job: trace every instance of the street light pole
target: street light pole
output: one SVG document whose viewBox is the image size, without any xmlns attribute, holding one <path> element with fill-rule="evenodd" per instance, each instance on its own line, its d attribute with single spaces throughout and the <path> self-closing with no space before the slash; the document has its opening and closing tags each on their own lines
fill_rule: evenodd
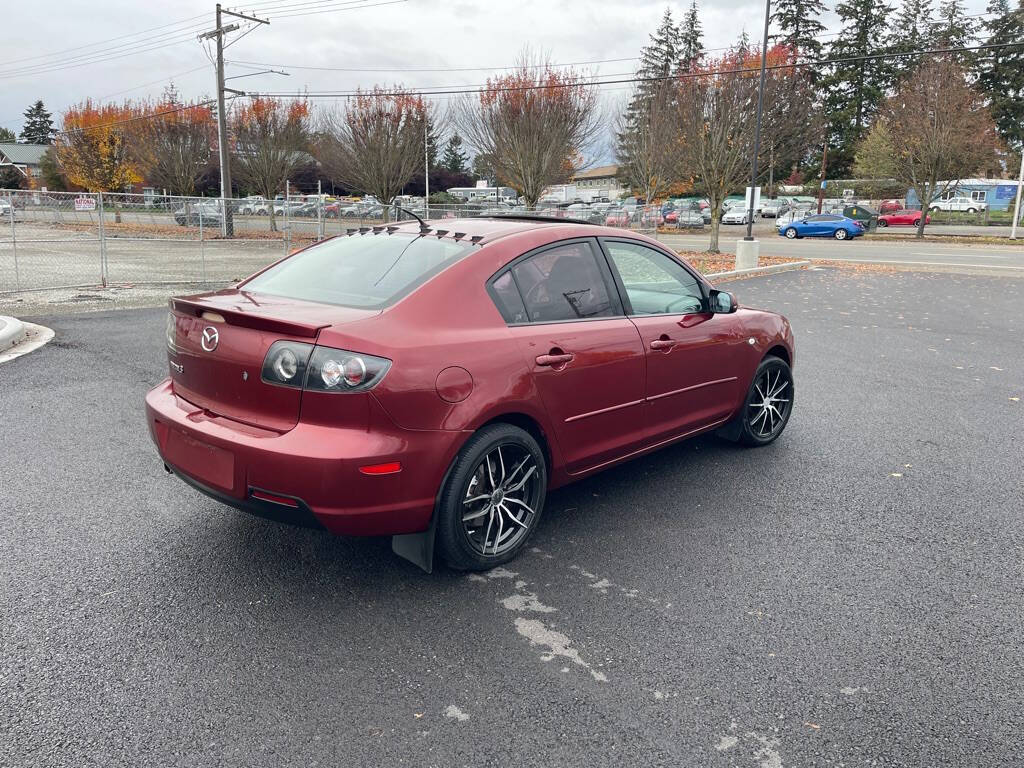
<svg viewBox="0 0 1024 768">
<path fill-rule="evenodd" d="M 748 208 L 746 241 L 753 241 L 752 229 L 755 203 L 754 199 L 757 174 L 757 164 L 760 147 L 760 139 L 766 71 L 766 58 L 769 35 L 770 15 L 770 0 L 765 1 L 765 18 L 761 57 L 760 74 L 753 149 L 751 161 L 750 199 Z"/>
</svg>

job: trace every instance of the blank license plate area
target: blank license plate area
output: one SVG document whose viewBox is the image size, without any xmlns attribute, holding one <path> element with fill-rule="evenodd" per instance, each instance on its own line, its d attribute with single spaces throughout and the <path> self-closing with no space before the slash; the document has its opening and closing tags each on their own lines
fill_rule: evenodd
<svg viewBox="0 0 1024 768">
<path fill-rule="evenodd" d="M 234 473 L 234 458 L 232 453 L 212 445 L 199 441 L 176 429 L 170 427 L 165 449 L 165 453 L 169 462 L 202 482 L 230 491 L 233 487 Z"/>
</svg>

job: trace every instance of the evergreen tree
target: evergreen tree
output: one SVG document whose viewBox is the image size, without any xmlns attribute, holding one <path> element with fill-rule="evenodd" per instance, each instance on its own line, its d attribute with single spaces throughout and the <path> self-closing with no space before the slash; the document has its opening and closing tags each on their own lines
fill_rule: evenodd
<svg viewBox="0 0 1024 768">
<path fill-rule="evenodd" d="M 641 50 L 640 63 L 636 74 L 638 78 L 647 80 L 637 84 L 637 88 L 628 108 L 631 117 L 644 112 L 645 106 L 659 89 L 664 79 L 671 75 L 678 59 L 679 31 L 672 18 L 671 10 L 667 7 L 657 30 L 651 35 L 649 44 Z"/>
<path fill-rule="evenodd" d="M 649 43 L 642 48 L 636 76 L 642 80 L 637 84 L 621 121 L 622 128 L 616 136 L 618 156 L 627 156 L 635 142 L 637 134 L 650 108 L 652 102 L 662 90 L 665 82 L 678 67 L 679 55 L 680 30 L 673 21 L 671 10 L 666 7 L 661 21 L 655 32 L 651 34 Z"/>
<path fill-rule="evenodd" d="M 704 52 L 702 27 L 699 18 L 696 0 L 692 0 L 689 10 L 684 15 L 678 29 L 678 40 L 676 46 L 676 73 L 687 72 L 700 63 Z"/>
<path fill-rule="evenodd" d="M 895 11 L 886 40 L 888 48 L 895 53 L 904 53 L 932 48 L 932 30 L 935 20 L 932 15 L 931 0 L 903 0 L 900 8 Z M 912 73 L 920 63 L 918 57 L 906 56 L 891 60 L 893 85 L 897 85 Z"/>
<path fill-rule="evenodd" d="M 55 131 L 51 114 L 46 110 L 42 101 L 38 100 L 24 112 L 25 122 L 20 137 L 21 143 L 51 145 Z"/>
<path fill-rule="evenodd" d="M 822 82 L 825 91 L 824 114 L 828 116 L 829 152 L 828 176 L 832 178 L 848 178 L 853 164 L 855 145 L 864 137 L 892 81 L 891 60 L 877 59 L 862 59 L 834 64 Z M 884 48 L 884 37 L 892 11 L 891 7 L 875 0 L 842 0 L 835 9 L 842 23 L 842 31 L 829 47 L 827 55 L 829 59 L 837 59 L 872 55 Z"/>
<path fill-rule="evenodd" d="M 466 173 L 467 155 L 463 150 L 463 142 L 458 133 L 453 133 L 447 142 L 444 153 L 441 160 L 441 167 L 452 173 Z"/>
<path fill-rule="evenodd" d="M 0 127 L 0 143 L 15 143 L 17 139 L 16 134 L 12 131 L 6 128 Z"/>
<path fill-rule="evenodd" d="M 438 164 L 438 137 L 434 120 L 428 117 L 426 128 L 426 149 L 427 163 L 431 169 L 436 168 Z"/>
<path fill-rule="evenodd" d="M 995 49 L 978 60 L 978 85 L 986 96 L 999 133 L 1008 144 L 1019 151 L 1024 148 L 1024 47 L 1018 46 L 1010 48 Z M 986 21 L 984 30 L 988 33 L 987 44 L 1014 44 L 1024 40 L 1024 0 L 1020 0 L 1017 9 L 1010 11 L 1005 0 L 994 0 L 988 7 L 988 11 L 1000 14 Z"/>
<path fill-rule="evenodd" d="M 976 22 L 967 16 L 962 0 L 944 0 L 938 11 L 938 18 L 932 23 L 932 36 L 936 47 L 958 47 L 970 45 L 976 31 Z"/>
<path fill-rule="evenodd" d="M 771 38 L 774 43 L 786 45 L 794 50 L 798 61 L 820 59 L 822 54 L 822 43 L 817 39 L 825 30 L 825 26 L 819 21 L 825 11 L 824 4 L 819 0 L 778 0 L 771 18 L 772 23 L 780 31 Z"/>
</svg>

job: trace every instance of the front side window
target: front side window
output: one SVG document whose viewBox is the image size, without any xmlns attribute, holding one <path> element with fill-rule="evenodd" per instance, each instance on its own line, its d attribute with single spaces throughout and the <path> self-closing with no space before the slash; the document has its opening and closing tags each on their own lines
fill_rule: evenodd
<svg viewBox="0 0 1024 768">
<path fill-rule="evenodd" d="M 664 254 L 641 244 L 616 241 L 605 241 L 607 251 L 618 272 L 635 315 L 654 314 L 689 314 L 704 311 L 704 297 L 698 280 L 678 262 Z"/>
<path fill-rule="evenodd" d="M 525 307 L 529 322 L 555 322 L 617 315 L 618 308 L 605 281 L 593 248 L 589 242 L 572 242 L 546 250 L 516 264 L 511 270 Z"/>
<path fill-rule="evenodd" d="M 336 237 L 311 247 L 281 262 L 239 286 L 240 290 L 275 295 L 302 300 L 360 308 L 381 308 L 392 304 L 429 278 L 467 255 L 478 247 L 467 242 L 405 233 L 378 233 Z"/>
</svg>

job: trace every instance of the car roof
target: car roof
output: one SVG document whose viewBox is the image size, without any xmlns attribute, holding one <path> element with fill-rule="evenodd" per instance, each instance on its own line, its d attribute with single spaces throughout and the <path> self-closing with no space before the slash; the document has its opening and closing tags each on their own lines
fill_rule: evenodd
<svg viewBox="0 0 1024 768">
<path fill-rule="evenodd" d="M 523 215 L 495 215 L 456 219 L 430 219 L 425 221 L 426 226 L 435 234 L 442 231 L 446 234 L 461 233 L 466 238 L 482 244 L 512 235 L 543 229 L 563 229 L 576 230 L 570 233 L 558 232 L 559 237 L 613 235 L 611 234 L 631 235 L 635 233 L 588 223 L 577 219 L 521 214 Z M 415 221 L 404 221 L 387 226 L 397 227 L 397 231 L 415 233 L 420 231 L 420 224 Z"/>
</svg>

